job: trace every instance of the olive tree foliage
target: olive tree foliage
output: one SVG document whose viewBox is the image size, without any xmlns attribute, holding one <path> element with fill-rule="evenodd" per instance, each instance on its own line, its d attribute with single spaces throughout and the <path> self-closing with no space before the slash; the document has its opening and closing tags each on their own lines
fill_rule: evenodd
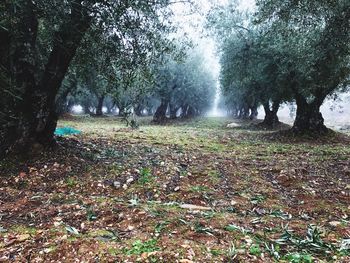
<svg viewBox="0 0 350 263">
<path fill-rule="evenodd" d="M 320 109 L 326 97 L 344 89 L 349 84 L 350 26 L 350 2 L 345 0 L 333 1 L 321 0 L 317 1 L 271 0 L 260 0 L 256 2 L 258 8 L 255 15 L 248 19 L 238 12 L 234 3 L 213 13 L 209 20 L 216 34 L 224 36 L 221 43 L 222 58 L 221 59 L 222 67 L 221 82 L 230 104 L 235 106 L 242 101 L 257 101 L 263 105 L 266 113 L 265 122 L 269 124 L 278 121 L 276 113 L 279 103 L 286 101 L 296 102 L 297 106 L 296 118 L 292 130 L 298 133 L 312 132 L 317 134 L 327 132 Z M 275 116 L 271 119 L 268 115 Z"/>
<path fill-rule="evenodd" d="M 210 107 L 215 94 L 215 80 L 209 69 L 206 65 L 202 54 L 196 50 L 189 50 L 182 60 L 175 60 L 168 57 L 164 63 L 156 68 L 155 73 L 156 80 L 155 81 L 154 96 L 160 100 L 160 104 L 154 115 L 154 121 L 159 123 L 164 122 L 167 118 L 167 114 L 172 119 L 177 118 L 179 114 L 182 117 L 191 117 L 200 115 L 205 113 Z"/>
<path fill-rule="evenodd" d="M 216 38 L 219 46 L 221 67 L 220 81 L 222 92 L 227 107 L 230 113 L 236 117 L 245 118 L 256 118 L 258 105 L 260 104 L 259 96 L 257 92 L 259 85 L 258 80 L 260 68 L 256 67 L 257 55 L 257 45 L 256 43 L 258 30 L 249 23 L 247 15 L 237 10 L 237 2 L 232 0 L 228 6 L 219 6 L 213 9 L 208 16 L 208 27 Z"/>
<path fill-rule="evenodd" d="M 172 12 L 169 6 L 175 1 L 167 0 L 124 1 L 100 0 L 79 1 L 73 0 L 61 1 L 31 0 L 5 0 L 0 2 L 0 53 L 1 113 L 0 151 L 2 155 L 9 149 L 15 146 L 27 146 L 37 142 L 43 145 L 49 145 L 53 143 L 53 135 L 57 122 L 57 114 L 55 110 L 56 97 L 73 59 L 80 53 L 93 46 L 84 43 L 104 44 L 104 38 L 113 48 L 104 52 L 116 51 L 104 57 L 112 59 L 117 53 L 120 65 L 128 67 L 160 52 L 168 51 L 172 44 L 164 37 L 172 28 L 168 19 Z"/>
<path fill-rule="evenodd" d="M 284 72 L 279 66 L 280 62 L 284 55 L 273 47 L 274 43 L 264 35 L 267 33 L 261 28 L 253 26 L 243 32 L 233 35 L 222 44 L 221 51 L 221 86 L 226 99 L 226 102 L 234 116 L 244 118 L 252 118 L 256 117 L 258 105 L 262 105 L 265 111 L 265 119 L 261 125 L 272 128 L 279 123 L 277 115 L 279 107 L 282 102 L 289 101 L 292 97 L 284 80 L 285 76 Z"/>
<path fill-rule="evenodd" d="M 269 25 L 268 36 L 275 39 L 275 47 L 283 52 L 283 58 L 279 65 L 284 70 L 285 80 L 297 105 L 296 117 L 293 127 L 294 132 L 313 132 L 322 133 L 327 131 L 320 109 L 326 97 L 345 87 L 349 84 L 350 64 L 350 2 L 346 0 L 333 1 L 329 0 L 323 0 L 313 1 L 309 0 L 301 1 L 257 0 L 258 10 L 257 23 Z"/>
</svg>

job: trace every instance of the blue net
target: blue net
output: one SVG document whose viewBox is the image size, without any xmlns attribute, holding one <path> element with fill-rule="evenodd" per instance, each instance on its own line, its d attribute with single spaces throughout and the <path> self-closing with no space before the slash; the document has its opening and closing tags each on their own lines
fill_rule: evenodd
<svg viewBox="0 0 350 263">
<path fill-rule="evenodd" d="M 56 128 L 55 133 L 55 135 L 59 136 L 72 135 L 79 134 L 82 132 L 78 130 L 71 127 L 63 127 L 61 128 Z"/>
</svg>

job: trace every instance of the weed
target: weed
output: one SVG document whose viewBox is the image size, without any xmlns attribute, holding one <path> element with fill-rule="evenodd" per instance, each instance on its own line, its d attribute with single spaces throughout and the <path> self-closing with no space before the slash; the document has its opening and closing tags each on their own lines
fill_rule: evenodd
<svg viewBox="0 0 350 263">
<path fill-rule="evenodd" d="M 213 256 L 218 256 L 222 255 L 222 251 L 217 249 L 211 249 L 210 252 Z"/>
<path fill-rule="evenodd" d="M 65 228 L 67 232 L 73 235 L 79 235 L 79 231 L 74 227 L 67 225 L 66 224 Z"/>
<path fill-rule="evenodd" d="M 249 250 L 249 252 L 251 255 L 260 256 L 262 252 L 259 246 L 257 245 L 252 245 Z"/>
<path fill-rule="evenodd" d="M 189 189 L 193 192 L 198 192 L 198 193 L 202 192 L 206 192 L 210 190 L 208 187 L 202 186 L 193 186 Z"/>
<path fill-rule="evenodd" d="M 257 196 L 252 197 L 250 200 L 251 203 L 257 205 L 255 204 L 259 204 L 266 200 L 266 199 L 265 197 L 261 195 L 257 195 Z"/>
<path fill-rule="evenodd" d="M 332 244 L 326 242 L 321 239 L 321 233 L 319 228 L 310 224 L 307 229 L 306 238 L 301 238 L 293 234 L 293 231 L 289 230 L 285 230 L 283 234 L 279 239 L 275 241 L 277 245 L 278 244 L 287 244 L 295 246 L 299 250 L 307 251 L 307 252 L 318 255 L 322 255 L 327 256 L 333 251 L 335 251 L 335 246 Z"/>
<path fill-rule="evenodd" d="M 155 239 L 150 239 L 150 240 L 143 242 L 140 240 L 135 241 L 130 249 L 124 249 L 124 253 L 127 255 L 140 255 L 143 253 L 148 253 L 160 250 L 159 246 L 158 248 L 157 245 L 157 240 Z"/>
<path fill-rule="evenodd" d="M 280 253 L 279 254 L 280 249 L 279 245 L 275 245 L 272 243 L 265 242 L 265 247 L 267 252 L 273 257 L 277 260 L 279 260 L 281 258 Z"/>
<path fill-rule="evenodd" d="M 284 259 L 291 263 L 310 263 L 314 262 L 312 256 L 308 254 L 293 253 L 291 254 L 286 254 L 288 255 L 284 256 Z"/>
<path fill-rule="evenodd" d="M 138 182 L 143 185 L 144 185 L 151 182 L 154 178 L 152 176 L 151 169 L 149 168 L 143 168 L 142 170 L 141 168 L 140 174 L 140 178 L 139 176 Z"/>
<path fill-rule="evenodd" d="M 170 222 L 168 221 L 163 221 L 159 223 L 155 226 L 155 232 L 159 234 L 167 227 L 167 224 L 168 226 Z"/>
<path fill-rule="evenodd" d="M 37 229 L 33 227 L 28 227 L 20 225 L 21 226 L 17 226 L 13 228 L 12 227 L 12 231 L 13 231 L 19 234 L 24 234 L 35 235 L 37 233 Z"/>
<path fill-rule="evenodd" d="M 87 220 L 90 221 L 95 221 L 97 219 L 97 215 L 91 207 L 88 207 L 86 212 Z"/>
<path fill-rule="evenodd" d="M 237 256 L 238 251 L 237 250 L 234 243 L 232 241 L 231 243 L 228 250 L 227 255 L 229 263 L 230 262 L 234 260 Z"/>
<path fill-rule="evenodd" d="M 108 230 L 98 231 L 97 234 L 97 239 L 103 241 L 119 241 L 121 240 L 119 235 L 116 231 L 107 229 Z"/>
<path fill-rule="evenodd" d="M 112 148 L 108 148 L 102 152 L 102 157 L 107 158 L 117 158 L 124 157 L 124 153 L 123 152 L 121 153 L 116 150 Z"/>
<path fill-rule="evenodd" d="M 215 183 L 219 182 L 220 178 L 220 176 L 219 172 L 218 172 L 214 170 L 210 171 L 209 171 L 208 175 L 214 183 Z"/>
<path fill-rule="evenodd" d="M 238 226 L 234 224 L 231 224 L 225 227 L 225 229 L 226 231 L 233 232 L 237 231 L 243 233 L 241 234 L 246 234 L 251 233 L 251 231 L 240 226 Z"/>
<path fill-rule="evenodd" d="M 350 238 L 346 239 L 343 239 L 340 244 L 340 249 L 338 250 L 343 251 L 348 251 L 349 255 L 350 253 Z"/>
<path fill-rule="evenodd" d="M 269 215 L 275 217 L 280 218 L 284 220 L 288 220 L 292 219 L 292 215 L 286 212 L 284 212 L 281 210 L 275 210 L 271 211 Z"/>
<path fill-rule="evenodd" d="M 74 187 L 77 185 L 77 181 L 72 177 L 70 177 L 66 179 L 66 183 L 67 187 L 73 188 Z"/>
<path fill-rule="evenodd" d="M 213 229 L 209 228 L 210 227 L 205 227 L 202 223 L 198 222 L 196 222 L 193 227 L 195 232 L 198 233 L 202 233 L 207 234 L 213 236 Z"/>
<path fill-rule="evenodd" d="M 129 199 L 129 206 L 131 207 L 135 207 L 139 205 L 139 199 L 137 195 L 133 195 L 131 199 Z"/>
</svg>

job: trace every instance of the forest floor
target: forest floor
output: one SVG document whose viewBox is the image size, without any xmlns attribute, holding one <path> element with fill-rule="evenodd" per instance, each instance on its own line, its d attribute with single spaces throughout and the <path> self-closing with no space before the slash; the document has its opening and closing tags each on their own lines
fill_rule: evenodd
<svg viewBox="0 0 350 263">
<path fill-rule="evenodd" d="M 139 130 L 130 130 L 117 118 L 73 117 L 60 121 L 59 126 L 70 126 L 82 131 L 81 135 L 59 138 L 59 148 L 53 152 L 36 154 L 29 161 L 22 157 L 12 157 L 0 162 L 0 262 L 181 262 L 350 262 L 350 138 L 339 134 L 316 141 L 305 138 L 295 138 L 275 132 L 259 131 L 245 127 L 225 128 L 232 120 L 221 118 L 202 118 L 186 122 L 174 122 L 165 126 L 149 125 L 149 119 L 143 119 Z"/>
</svg>

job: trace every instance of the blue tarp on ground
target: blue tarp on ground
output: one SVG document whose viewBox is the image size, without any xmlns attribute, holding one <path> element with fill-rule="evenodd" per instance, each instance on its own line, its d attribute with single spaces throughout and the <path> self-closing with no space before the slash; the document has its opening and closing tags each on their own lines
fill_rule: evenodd
<svg viewBox="0 0 350 263">
<path fill-rule="evenodd" d="M 55 133 L 55 135 L 60 136 L 70 135 L 79 134 L 82 132 L 78 130 L 71 127 L 63 127 L 61 128 L 56 128 Z"/>
</svg>

